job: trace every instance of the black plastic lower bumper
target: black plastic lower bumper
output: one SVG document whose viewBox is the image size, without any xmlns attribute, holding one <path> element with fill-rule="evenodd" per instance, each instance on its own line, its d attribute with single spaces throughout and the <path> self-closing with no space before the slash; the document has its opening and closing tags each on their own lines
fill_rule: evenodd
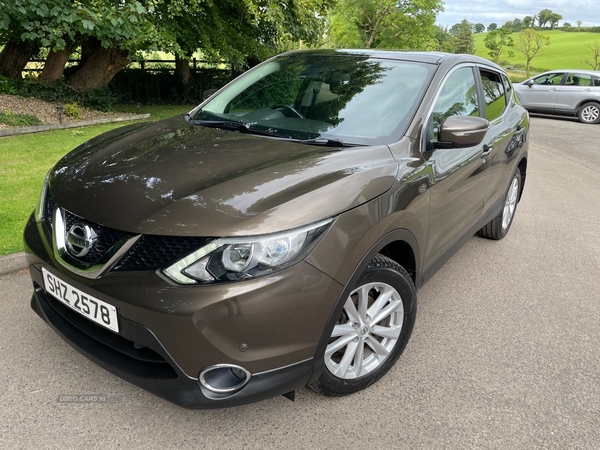
<svg viewBox="0 0 600 450">
<path fill-rule="evenodd" d="M 152 332 L 144 326 L 122 318 L 132 340 L 114 334 L 97 326 L 46 294 L 40 286 L 34 283 L 34 291 L 31 302 L 32 309 L 68 343 L 85 356 L 108 371 L 158 396 L 183 407 L 205 409 L 237 406 L 285 394 L 306 385 L 310 379 L 314 369 L 314 361 L 311 359 L 288 366 L 266 372 L 255 374 L 243 389 L 226 397 L 221 397 L 208 391 L 199 384 L 198 380 L 185 374 L 165 350 Z"/>
</svg>

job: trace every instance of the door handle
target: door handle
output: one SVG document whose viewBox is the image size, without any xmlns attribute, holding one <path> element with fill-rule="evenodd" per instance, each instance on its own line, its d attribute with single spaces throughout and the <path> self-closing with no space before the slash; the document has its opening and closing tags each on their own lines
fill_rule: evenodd
<svg viewBox="0 0 600 450">
<path fill-rule="evenodd" d="M 484 158 L 490 155 L 493 149 L 493 146 L 490 146 L 484 143 L 483 150 L 481 157 Z"/>
</svg>

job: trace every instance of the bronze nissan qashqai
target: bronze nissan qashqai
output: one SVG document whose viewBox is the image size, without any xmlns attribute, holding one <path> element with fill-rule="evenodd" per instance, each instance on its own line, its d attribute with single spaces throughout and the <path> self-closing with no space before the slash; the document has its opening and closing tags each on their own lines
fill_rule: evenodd
<svg viewBox="0 0 600 450">
<path fill-rule="evenodd" d="M 184 407 L 209 408 L 239 405 L 282 394 L 292 398 L 295 390 L 307 385 L 328 395 L 347 395 L 372 385 L 393 366 L 408 342 L 416 317 L 416 291 L 473 234 L 500 240 L 509 230 L 526 181 L 528 113 L 518 104 L 511 84 L 500 67 L 474 56 L 437 53 L 329 50 L 292 52 L 270 59 L 239 77 L 183 117 L 123 127 L 86 142 L 59 161 L 46 177 L 39 204 L 27 223 L 24 236 L 33 286 L 32 309 L 72 346 L 108 371 Z"/>
</svg>

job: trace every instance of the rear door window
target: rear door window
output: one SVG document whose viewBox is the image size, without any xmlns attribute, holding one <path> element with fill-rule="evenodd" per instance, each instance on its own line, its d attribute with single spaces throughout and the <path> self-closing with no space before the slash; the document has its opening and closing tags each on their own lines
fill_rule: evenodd
<svg viewBox="0 0 600 450">
<path fill-rule="evenodd" d="M 504 85 L 501 77 L 498 73 L 481 69 L 480 71 L 486 111 L 486 117 L 489 122 L 493 121 L 501 116 L 506 106 L 506 99 Z"/>
<path fill-rule="evenodd" d="M 572 73 L 567 75 L 565 83 L 566 86 L 593 86 L 592 76 L 588 74 Z"/>
</svg>

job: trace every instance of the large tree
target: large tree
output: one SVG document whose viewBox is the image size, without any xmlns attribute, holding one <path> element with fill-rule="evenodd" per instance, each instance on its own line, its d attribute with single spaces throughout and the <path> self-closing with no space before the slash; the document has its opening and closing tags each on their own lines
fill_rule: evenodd
<svg viewBox="0 0 600 450">
<path fill-rule="evenodd" d="M 442 10 L 442 0 L 339 0 L 333 12 L 330 23 L 329 32 L 330 44 L 336 47 L 381 48 L 397 48 L 424 49 L 429 46 L 434 34 L 434 23 L 438 13 Z"/>
<path fill-rule="evenodd" d="M 525 56 L 526 60 L 526 72 L 528 79 L 530 76 L 530 64 L 534 57 L 538 55 L 544 46 L 550 45 L 550 38 L 542 35 L 531 29 L 527 29 L 521 32 L 520 32 L 514 45 L 515 48 Z"/>
<path fill-rule="evenodd" d="M 70 86 L 76 90 L 87 91 L 104 86 L 123 68 L 128 64 L 137 50 L 161 50 L 176 53 L 177 68 L 183 82 L 189 79 L 189 59 L 198 49 L 209 59 L 225 61 L 237 66 L 250 65 L 273 54 L 291 42 L 300 40 L 309 43 L 319 40 L 323 33 L 323 20 L 327 13 L 327 7 L 332 0 L 298 0 L 287 2 L 271 0 L 0 0 L 0 44 L 6 44 L 0 58 L 0 73 L 6 73 L 17 78 L 27 62 L 40 47 L 47 47 L 49 56 L 42 78 L 49 81 L 60 78 L 70 52 L 76 47 L 81 48 L 82 62 L 70 81 Z"/>
<path fill-rule="evenodd" d="M 558 27 L 558 22 L 563 19 L 563 16 L 557 13 L 552 13 L 549 17 L 549 22 L 552 30 Z"/>
<path fill-rule="evenodd" d="M 105 53 L 116 47 L 115 53 L 129 53 L 146 36 L 152 23 L 144 19 L 153 10 L 136 0 L 84 0 L 80 1 L 66 0 L 0 0 L 0 8 L 3 14 L 0 24 L 0 42 L 6 43 L 5 49 L 26 45 L 32 48 L 44 47 L 48 49 L 48 61 L 42 76 L 45 81 L 52 81 L 61 77 L 64 67 L 72 50 L 83 40 L 96 39 Z M 16 67 L 14 78 L 19 78 L 24 65 L 23 59 L 29 60 L 34 53 L 22 54 L 19 59 L 7 51 L 0 55 L 0 66 L 11 65 Z"/>
<path fill-rule="evenodd" d="M 524 28 L 533 28 L 535 24 L 536 16 L 525 16 L 522 21 Z"/>
<path fill-rule="evenodd" d="M 450 32 L 454 39 L 455 53 L 474 54 L 475 52 L 474 37 L 473 39 L 472 27 L 471 23 L 465 19 L 451 27 Z"/>
<path fill-rule="evenodd" d="M 537 14 L 538 23 L 540 27 L 545 27 L 547 23 L 552 27 L 553 22 L 563 19 L 561 15 L 556 13 L 549 9 L 543 9 Z M 556 19 L 557 15 L 560 18 Z"/>
</svg>

